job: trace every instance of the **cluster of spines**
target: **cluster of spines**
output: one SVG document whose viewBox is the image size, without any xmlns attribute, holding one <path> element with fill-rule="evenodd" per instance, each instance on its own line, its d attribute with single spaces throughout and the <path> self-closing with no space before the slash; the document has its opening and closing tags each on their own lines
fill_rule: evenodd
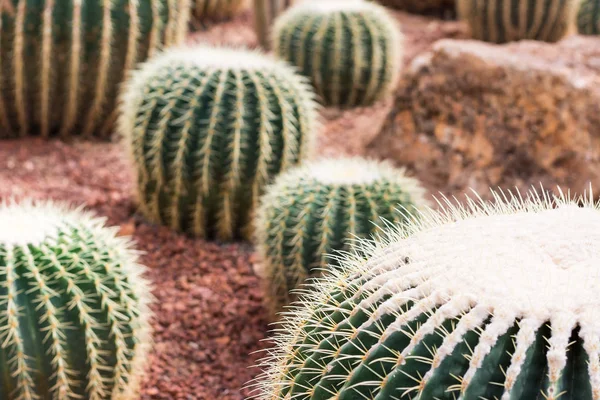
<svg viewBox="0 0 600 400">
<path fill-rule="evenodd" d="M 534 315 L 523 317 L 513 310 L 477 304 L 477 299 L 467 292 L 450 295 L 435 290 L 429 281 L 437 278 L 440 271 L 415 266 L 402 248 L 396 245 L 399 241 L 442 225 L 465 219 L 551 210 L 557 207 L 584 207 L 597 211 L 600 206 L 590 198 L 570 199 L 567 195 L 556 198 L 536 193 L 524 200 L 521 195 L 493 193 L 495 201 L 491 204 L 469 198 L 465 207 L 446 200 L 442 212 L 426 211 L 417 219 L 378 242 L 363 242 L 362 256 L 348 255 L 340 269 L 332 271 L 306 291 L 298 304 L 289 312 L 283 326 L 276 331 L 275 346 L 263 363 L 266 372 L 254 383 L 257 400 L 293 398 L 314 399 L 320 398 L 421 399 L 477 399 L 526 400 L 531 398 L 594 400 L 600 397 L 600 326 L 595 312 L 576 316 L 566 312 L 557 312 L 548 318 Z"/>
<path fill-rule="evenodd" d="M 164 0 L 131 0 L 120 2 L 105 0 L 62 2 L 46 0 L 35 6 L 25 0 L 20 0 L 13 6 L 11 1 L 3 1 L 3 21 L 0 27 L 0 33 L 3 37 L 0 64 L 0 126 L 3 132 L 0 137 L 23 136 L 32 133 L 47 137 L 51 135 L 68 136 L 74 134 L 107 136 L 115 118 L 114 110 L 117 87 L 137 62 L 150 56 L 162 47 L 182 42 L 185 36 L 189 12 L 189 0 L 175 2 Z M 57 105 L 63 110 L 55 112 Z M 152 19 L 144 20 L 149 15 Z"/>
<path fill-rule="evenodd" d="M 2 205 L 2 212 L 37 210 L 54 214 L 61 220 L 57 224 L 55 233 L 39 243 L 0 243 L 0 320 L 4 328 L 0 332 L 0 372 L 4 377 L 0 386 L 1 397 L 9 399 L 84 398 L 93 400 L 128 399 L 136 397 L 150 344 L 149 307 L 150 296 L 148 284 L 141 276 L 143 269 L 137 263 L 137 256 L 127 239 L 115 237 L 116 230 L 104 227 L 102 221 L 81 212 L 50 204 L 32 206 L 27 204 Z"/>
<path fill-rule="evenodd" d="M 247 0 L 193 0 L 193 13 L 196 19 L 200 21 L 210 20 L 208 21 L 221 21 L 232 17 L 244 9 L 247 3 Z"/>
<path fill-rule="evenodd" d="M 400 73 L 403 43 L 398 25 L 382 6 L 358 0 L 350 0 L 346 2 L 302 3 L 292 8 L 277 19 L 273 32 L 273 49 L 277 56 L 297 67 L 300 73 L 310 78 L 323 104 L 349 107 L 361 105 L 369 105 L 387 96 L 393 89 Z"/>
<path fill-rule="evenodd" d="M 565 0 L 536 0 L 515 2 L 511 0 L 458 0 L 457 6 L 459 15 L 469 23 L 474 38 L 495 43 L 503 43 L 521 40 L 538 40 L 552 42 L 556 42 L 566 35 L 572 27 L 577 1 Z"/>
<path fill-rule="evenodd" d="M 577 20 L 577 24 L 579 33 L 587 35 L 600 35 L 600 0 L 582 0 L 578 13 Z"/>
<path fill-rule="evenodd" d="M 151 220 L 201 237 L 225 240 L 251 235 L 253 213 L 263 189 L 276 174 L 298 163 L 310 154 L 313 138 L 318 128 L 316 105 L 309 85 L 286 65 L 256 53 L 226 49 L 200 48 L 173 49 L 142 67 L 123 92 L 122 115 L 119 129 L 130 149 L 138 176 L 138 193 L 142 213 Z"/>
<path fill-rule="evenodd" d="M 294 3 L 294 0 L 254 0 L 255 32 L 256 32 L 259 44 L 265 49 L 269 49 L 271 46 L 271 31 L 275 19 Z"/>
<path fill-rule="evenodd" d="M 294 169 L 280 176 L 263 197 L 256 221 L 257 241 L 264 269 L 267 305 L 273 316 L 293 300 L 292 291 L 302 286 L 309 277 L 315 277 L 328 268 L 333 268 L 339 263 L 331 256 L 338 252 L 352 251 L 352 243 L 359 239 L 369 239 L 376 235 L 381 225 L 387 224 L 400 225 L 405 222 L 402 210 L 414 213 L 427 204 L 423 197 L 424 191 L 418 180 L 406 176 L 403 170 L 394 168 L 387 163 L 353 158 L 317 161 Z M 352 174 L 349 170 L 372 174 L 364 181 L 355 177 L 344 178 L 340 181 L 328 181 L 329 175 Z"/>
</svg>

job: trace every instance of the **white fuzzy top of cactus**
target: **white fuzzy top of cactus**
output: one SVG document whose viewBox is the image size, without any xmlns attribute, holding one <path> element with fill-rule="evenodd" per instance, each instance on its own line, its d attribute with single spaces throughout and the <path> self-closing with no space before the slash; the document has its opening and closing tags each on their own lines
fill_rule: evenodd
<svg viewBox="0 0 600 400">
<path fill-rule="evenodd" d="M 90 220 L 89 215 L 83 214 L 78 218 L 77 213 L 65 206 L 56 204 L 49 202 L 36 204 L 31 201 L 26 201 L 19 203 L 11 201 L 9 202 L 0 203 L 0 245 L 7 245 L 20 246 L 29 245 L 37 245 L 43 242 L 49 238 L 55 237 L 59 232 L 61 228 L 78 220 Z"/>
<path fill-rule="evenodd" d="M 299 177 L 312 178 L 323 184 L 330 185 L 368 185 L 383 180 L 396 181 L 400 184 L 404 184 L 412 188 L 417 182 L 411 178 L 406 178 L 404 170 L 395 168 L 387 162 L 363 159 L 358 157 L 349 157 L 351 158 L 324 159 L 309 163 L 292 173 L 292 177 Z"/>
<path fill-rule="evenodd" d="M 585 349 L 593 363 L 590 367 L 590 380 L 594 393 L 600 393 L 600 231 L 600 204 L 587 197 L 573 199 L 566 195 L 554 196 L 531 191 L 528 196 L 507 192 L 492 192 L 493 202 L 484 202 L 478 197 L 467 197 L 463 206 L 444 198 L 439 202 L 443 209 L 437 211 L 428 209 L 406 226 L 391 231 L 378 243 L 364 242 L 359 243 L 367 257 L 349 256 L 338 270 L 332 270 L 313 287 L 287 316 L 287 321 L 276 341 L 278 348 L 263 364 L 268 369 L 257 385 L 260 399 L 271 399 L 289 381 L 284 372 L 294 356 L 290 353 L 306 335 L 303 326 L 321 323 L 313 316 L 313 308 L 329 302 L 331 294 L 349 286 L 351 281 L 361 279 L 366 281 L 353 296 L 364 298 L 355 310 L 372 310 L 369 320 L 347 335 L 352 335 L 376 323 L 385 314 L 397 315 L 397 319 L 381 335 L 379 343 L 404 326 L 407 321 L 423 313 L 430 313 L 430 319 L 412 335 L 412 344 L 403 351 L 402 356 L 408 355 L 415 344 L 450 318 L 461 316 L 466 330 L 478 326 L 486 316 L 493 315 L 492 323 L 483 332 L 479 343 L 473 350 L 469 369 L 461 379 L 466 386 L 497 339 L 518 320 L 522 332 L 515 340 L 515 351 L 510 368 L 505 372 L 506 382 L 515 383 L 534 333 L 543 323 L 550 322 L 553 332 L 547 339 L 548 376 L 552 384 L 558 381 L 565 366 L 571 333 L 578 325 Z M 458 342 L 453 336 L 448 336 L 431 361 L 433 368 L 415 384 L 415 393 L 431 376 L 442 360 L 451 353 Z M 507 384 L 502 400 L 509 400 L 511 385 Z M 408 300 L 415 303 L 409 310 L 401 311 Z M 386 295 L 390 299 L 375 306 Z"/>
<path fill-rule="evenodd" d="M 370 11 L 381 8 L 377 5 L 363 0 L 304 0 L 296 5 L 294 9 L 298 10 L 323 13 L 348 12 L 359 12 Z"/>
</svg>

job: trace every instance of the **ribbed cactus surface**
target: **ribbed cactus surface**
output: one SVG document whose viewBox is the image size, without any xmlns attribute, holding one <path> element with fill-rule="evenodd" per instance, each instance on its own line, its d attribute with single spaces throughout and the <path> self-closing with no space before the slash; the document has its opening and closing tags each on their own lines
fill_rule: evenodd
<svg viewBox="0 0 600 400">
<path fill-rule="evenodd" d="M 370 104 L 386 96 L 393 90 L 400 71 L 403 45 L 401 33 L 395 21 L 382 6 L 359 0 L 310 2 L 303 2 L 291 8 L 276 20 L 273 35 L 273 51 L 281 58 L 296 66 L 300 73 L 310 78 L 314 87 L 324 104 L 347 107 Z"/>
<path fill-rule="evenodd" d="M 336 252 L 351 251 L 357 238 L 370 238 L 379 231 L 378 227 L 389 223 L 400 225 L 406 221 L 403 213 L 414 213 L 425 204 L 423 197 L 424 190 L 416 179 L 405 176 L 404 171 L 394 168 L 386 163 L 355 158 L 343 158 L 313 162 L 280 175 L 262 198 L 260 210 L 256 219 L 257 241 L 265 276 L 264 282 L 267 304 L 274 315 L 295 298 L 289 291 L 299 288 L 309 278 L 318 276 L 325 268 L 338 266 L 338 260 L 330 256 Z"/>
<path fill-rule="evenodd" d="M 137 173 L 139 200 L 142 213 L 151 220 L 201 237 L 225 240 L 251 235 L 251 224 L 253 213 L 263 189 L 279 172 L 297 164 L 310 153 L 313 138 L 318 127 L 316 106 L 310 86 L 287 65 L 257 53 L 240 50 L 201 47 L 176 49 L 167 52 L 144 65 L 124 89 L 119 131 L 129 144 Z"/>
<path fill-rule="evenodd" d="M 600 327 L 598 316 L 600 304 L 600 280 L 596 279 L 600 257 L 600 208 L 587 200 L 553 199 L 538 193 L 525 200 L 519 195 L 500 192 L 490 204 L 471 199 L 462 207 L 447 207 L 439 213 L 427 212 L 404 231 L 391 233 L 387 240 L 363 249 L 369 256 L 348 258 L 339 271 L 334 271 L 315 286 L 298 308 L 289 313 L 287 322 L 275 339 L 277 347 L 265 364 L 267 371 L 257 383 L 258 399 L 272 399 L 478 400 L 483 399 L 516 400 L 548 399 L 597 400 L 600 396 Z"/>
<path fill-rule="evenodd" d="M 70 399 L 75 398 L 95 400 L 136 398 L 150 343 L 149 308 L 149 287 L 141 276 L 143 268 L 137 264 L 137 256 L 127 240 L 115 236 L 115 229 L 103 227 L 103 221 L 77 210 L 71 210 L 52 204 L 13 203 L 0 205 L 0 395 L 1 399 Z"/>
<path fill-rule="evenodd" d="M 2 20 L 0 26 L 0 138 L 20 136 L 31 134 L 45 136 L 105 136 L 110 135 L 115 116 L 114 111 L 118 85 L 125 77 L 128 70 L 163 46 L 181 42 L 185 35 L 189 14 L 189 0 L 72 0 L 6 0 L 1 2 Z"/>
<path fill-rule="evenodd" d="M 210 20 L 211 21 L 218 21 L 230 18 L 232 17 L 244 9 L 248 2 L 247 0 L 192 0 L 193 12 L 195 18 L 200 21 Z"/>
<path fill-rule="evenodd" d="M 271 32 L 275 19 L 294 3 L 296 0 L 253 0 L 254 5 L 255 29 L 259 43 L 264 49 L 270 49 L 271 45 Z"/>
<path fill-rule="evenodd" d="M 554 42 L 559 40 L 566 35 L 573 25 L 574 14 L 579 0 L 457 0 L 458 14 L 469 23 L 473 37 L 480 40 L 496 43 L 503 43 L 527 39 Z"/>
<path fill-rule="evenodd" d="M 581 0 L 581 4 L 578 12 L 577 21 L 578 29 L 579 33 L 587 35 L 600 35 L 600 0 Z"/>
</svg>

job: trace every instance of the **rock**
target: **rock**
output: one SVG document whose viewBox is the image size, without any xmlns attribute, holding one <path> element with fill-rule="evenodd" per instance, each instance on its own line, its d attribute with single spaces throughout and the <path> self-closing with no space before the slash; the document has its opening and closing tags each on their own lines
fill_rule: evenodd
<svg viewBox="0 0 600 400">
<path fill-rule="evenodd" d="M 470 187 L 481 193 L 488 193 L 488 187 L 495 187 L 527 189 L 541 183 L 549 190 L 557 185 L 579 193 L 588 188 L 590 181 L 597 192 L 600 187 L 600 40 L 575 36 L 555 44 L 528 41 L 499 46 L 475 41 L 441 40 L 434 45 L 431 51 L 415 59 L 396 96 L 394 106 L 380 132 L 369 145 L 369 154 L 379 158 L 391 158 L 399 164 L 408 166 L 431 190 L 452 194 L 461 193 Z"/>
</svg>

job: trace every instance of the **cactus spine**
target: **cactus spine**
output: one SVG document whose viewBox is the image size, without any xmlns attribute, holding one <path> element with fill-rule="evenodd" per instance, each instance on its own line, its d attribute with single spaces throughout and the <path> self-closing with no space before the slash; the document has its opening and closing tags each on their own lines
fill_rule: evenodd
<svg viewBox="0 0 600 400">
<path fill-rule="evenodd" d="M 309 154 L 315 132 L 318 127 L 316 105 L 309 85 L 286 64 L 249 51 L 197 47 L 171 50 L 144 65 L 124 89 L 119 131 L 129 144 L 137 173 L 139 200 L 142 213 L 150 220 L 205 238 L 227 240 L 250 235 L 253 212 L 264 187 L 280 172 L 298 163 Z"/>
<path fill-rule="evenodd" d="M 189 0 L 174 1 L 166 0 L 104 0 L 68 1 L 46 0 L 2 0 L 2 22 L 0 26 L 0 138 L 38 134 L 44 137 L 58 135 L 63 137 L 76 134 L 85 136 L 109 134 L 114 120 L 114 110 L 118 84 L 125 76 L 128 70 L 163 46 L 181 42 L 185 36 L 189 15 Z"/>
<path fill-rule="evenodd" d="M 577 1 L 569 0 L 532 0 L 524 1 L 502 0 L 458 0 L 457 6 L 459 15 L 469 23 L 474 38 L 485 41 L 496 43 L 503 43 L 525 39 L 555 42 L 567 34 L 572 27 Z"/>
<path fill-rule="evenodd" d="M 281 14 L 289 7 L 293 4 L 294 0 L 254 0 L 255 29 L 259 44 L 265 49 L 270 49 L 271 45 L 270 40 L 271 29 L 276 18 Z"/>
<path fill-rule="evenodd" d="M 231 18 L 245 8 L 247 1 L 245 0 L 193 0 L 193 12 L 196 19 L 200 21 L 208 20 L 211 21 L 218 21 Z"/>
<path fill-rule="evenodd" d="M 579 10 L 577 20 L 578 29 L 579 33 L 587 35 L 600 35 L 600 0 L 582 0 Z"/>
<path fill-rule="evenodd" d="M 451 206 L 439 213 L 427 212 L 403 231 L 391 233 L 386 241 L 363 248 L 371 256 L 348 258 L 342 267 L 321 280 L 288 317 L 288 321 L 275 339 L 277 347 L 265 362 L 266 372 L 257 383 L 257 399 L 389 399 L 410 400 L 494 399 L 505 400 L 558 399 L 597 400 L 600 392 L 600 326 L 598 319 L 600 284 L 596 278 L 600 256 L 599 205 L 584 199 L 552 198 L 535 192 L 527 201 L 519 195 L 499 192 L 492 203 L 469 199 L 465 206 Z"/>
<path fill-rule="evenodd" d="M 400 72 L 402 43 L 400 32 L 395 21 L 382 6 L 359 0 L 315 2 L 301 3 L 282 15 L 275 23 L 274 32 L 274 52 L 281 58 L 296 66 L 302 74 L 310 78 L 313 85 L 324 104 L 338 106 L 347 106 L 368 105 L 388 95 L 394 87 Z"/>
<path fill-rule="evenodd" d="M 149 287 L 141 275 L 144 269 L 137 262 L 137 255 L 127 240 L 115 236 L 115 230 L 103 226 L 103 221 L 84 213 L 48 203 L 35 205 L 27 202 L 0 205 L 0 317 L 2 327 L 0 334 L 0 399 L 61 399 L 77 398 L 94 400 L 135 398 L 150 346 L 149 303 Z"/>
<path fill-rule="evenodd" d="M 398 226 L 406 221 L 401 210 L 413 213 L 425 204 L 423 197 L 424 192 L 417 180 L 405 176 L 403 170 L 396 169 L 385 163 L 354 158 L 318 161 L 294 169 L 279 176 L 263 197 L 256 221 L 258 251 L 262 259 L 265 277 L 265 288 L 267 304 L 273 316 L 294 299 L 290 291 L 299 288 L 308 278 L 318 276 L 325 267 L 338 265 L 338 260 L 329 256 L 334 252 L 350 251 L 355 238 L 369 238 L 378 232 L 377 224 L 392 223 Z"/>
</svg>

